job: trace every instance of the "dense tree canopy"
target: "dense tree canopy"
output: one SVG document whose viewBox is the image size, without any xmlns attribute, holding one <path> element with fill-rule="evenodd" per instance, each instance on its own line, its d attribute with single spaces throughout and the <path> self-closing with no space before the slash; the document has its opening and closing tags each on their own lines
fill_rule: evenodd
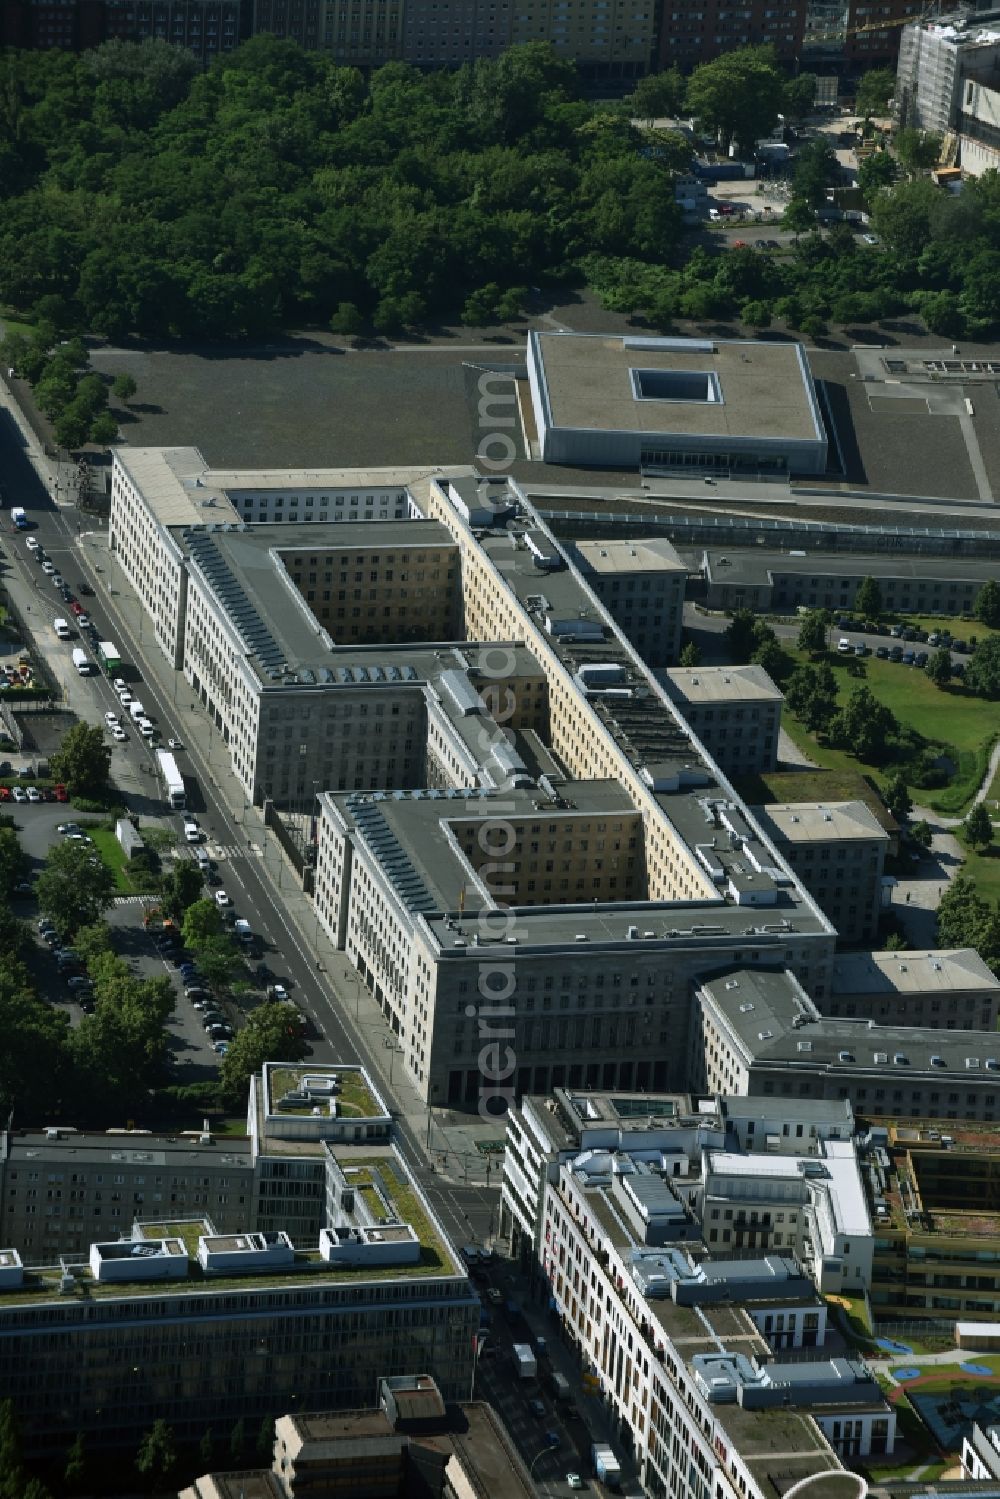
<svg viewBox="0 0 1000 1499">
<path fill-rule="evenodd" d="M 292 44 L 261 36 L 197 76 L 167 48 L 114 43 L 77 58 L 57 52 L 6 53 L 0 61 L 0 191 L 6 199 L 0 238 L 0 299 L 24 309 L 109 334 L 252 336 L 291 322 L 322 322 L 352 306 L 387 330 L 460 308 L 471 293 L 493 285 L 503 292 L 564 270 L 585 249 L 644 257 L 669 255 L 680 230 L 666 166 L 646 151 L 624 112 L 583 102 L 575 69 L 543 44 L 530 44 L 448 74 L 428 75 L 394 62 L 364 81 L 359 73 Z M 668 77 L 656 103 L 668 101 Z"/>
</svg>

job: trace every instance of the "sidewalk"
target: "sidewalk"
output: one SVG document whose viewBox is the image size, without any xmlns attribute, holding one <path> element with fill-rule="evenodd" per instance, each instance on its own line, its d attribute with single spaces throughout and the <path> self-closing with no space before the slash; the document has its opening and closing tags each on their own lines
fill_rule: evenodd
<svg viewBox="0 0 1000 1499">
<path fill-rule="evenodd" d="M 355 1037 L 360 1059 L 391 1094 L 397 1110 L 443 1180 L 456 1185 L 499 1185 L 500 1161 L 480 1152 L 476 1143 L 504 1139 L 503 1125 L 437 1108 L 432 1117 L 398 1059 L 399 1043 L 375 1000 L 344 953 L 334 948 L 320 924 L 311 899 L 302 890 L 300 879 L 272 831 L 265 826 L 261 810 L 248 804 L 242 788 L 231 769 L 228 749 L 206 711 L 197 702 L 182 674 L 173 671 L 155 642 L 151 623 L 108 547 L 106 535 L 89 530 L 76 538 L 76 544 L 103 583 L 102 594 L 107 611 L 121 620 L 123 637 L 132 641 L 141 655 L 144 673 L 173 705 L 174 731 L 206 763 L 212 782 L 240 828 L 250 856 L 258 858 L 273 887 L 273 914 L 317 976 L 345 1026 Z"/>
</svg>

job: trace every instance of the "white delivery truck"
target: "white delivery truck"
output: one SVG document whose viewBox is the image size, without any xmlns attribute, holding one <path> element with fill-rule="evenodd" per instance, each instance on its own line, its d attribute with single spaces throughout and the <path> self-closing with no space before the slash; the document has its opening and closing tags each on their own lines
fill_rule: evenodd
<svg viewBox="0 0 1000 1499">
<path fill-rule="evenodd" d="M 93 666 L 86 653 L 82 648 L 78 647 L 72 651 L 72 661 L 78 672 L 82 676 L 90 675 L 93 670 Z"/>
<path fill-rule="evenodd" d="M 72 638 L 72 633 L 68 621 L 64 618 L 56 618 L 53 623 L 54 632 L 60 640 L 68 640 Z"/>
<path fill-rule="evenodd" d="M 530 1346 L 526 1344 L 513 1344 L 513 1351 L 518 1377 L 522 1379 L 533 1379 L 537 1377 L 537 1363 L 535 1355 Z"/>
<path fill-rule="evenodd" d="M 172 809 L 183 810 L 186 805 L 186 794 L 184 782 L 173 754 L 162 749 L 156 749 L 157 765 L 166 800 Z"/>
<path fill-rule="evenodd" d="M 138 699 L 134 699 L 128 706 L 129 714 L 135 723 L 141 718 L 146 717 L 144 706 Z"/>
</svg>

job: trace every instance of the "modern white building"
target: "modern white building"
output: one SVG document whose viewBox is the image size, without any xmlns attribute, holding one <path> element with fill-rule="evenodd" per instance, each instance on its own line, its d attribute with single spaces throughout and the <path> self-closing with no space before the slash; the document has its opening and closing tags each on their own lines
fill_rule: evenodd
<svg viewBox="0 0 1000 1499">
<path fill-rule="evenodd" d="M 896 1420 L 871 1371 L 862 1362 L 822 1352 L 826 1308 L 793 1257 L 776 1253 L 753 1259 L 695 1260 L 684 1247 L 652 1244 L 624 1209 L 622 1180 L 642 1180 L 649 1152 L 639 1151 L 626 1158 L 609 1151 L 589 1150 L 556 1166 L 545 1186 L 538 1260 L 552 1305 L 610 1419 L 629 1437 L 645 1494 L 668 1499 L 770 1499 L 809 1475 L 838 1473 L 844 1460 L 892 1454 Z M 817 1349 L 813 1361 L 801 1358 L 808 1346 Z"/>
<path fill-rule="evenodd" d="M 528 336 L 528 372 L 540 457 L 546 462 L 584 467 L 764 474 L 774 476 L 824 473 L 827 460 L 827 437 L 811 372 L 802 344 L 741 340 L 707 340 L 531 331 Z"/>
</svg>

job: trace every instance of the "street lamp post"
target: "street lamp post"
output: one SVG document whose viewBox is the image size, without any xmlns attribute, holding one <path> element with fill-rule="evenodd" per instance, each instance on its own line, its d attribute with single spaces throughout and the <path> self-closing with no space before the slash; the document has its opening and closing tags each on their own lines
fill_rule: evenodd
<svg viewBox="0 0 1000 1499">
<path fill-rule="evenodd" d="M 389 1070 L 389 1085 L 391 1089 L 393 1085 L 394 1059 L 396 1054 L 402 1054 L 403 1048 L 397 1045 L 393 1037 L 386 1037 L 382 1040 L 384 1049 L 388 1050 L 390 1055 Z"/>
</svg>

